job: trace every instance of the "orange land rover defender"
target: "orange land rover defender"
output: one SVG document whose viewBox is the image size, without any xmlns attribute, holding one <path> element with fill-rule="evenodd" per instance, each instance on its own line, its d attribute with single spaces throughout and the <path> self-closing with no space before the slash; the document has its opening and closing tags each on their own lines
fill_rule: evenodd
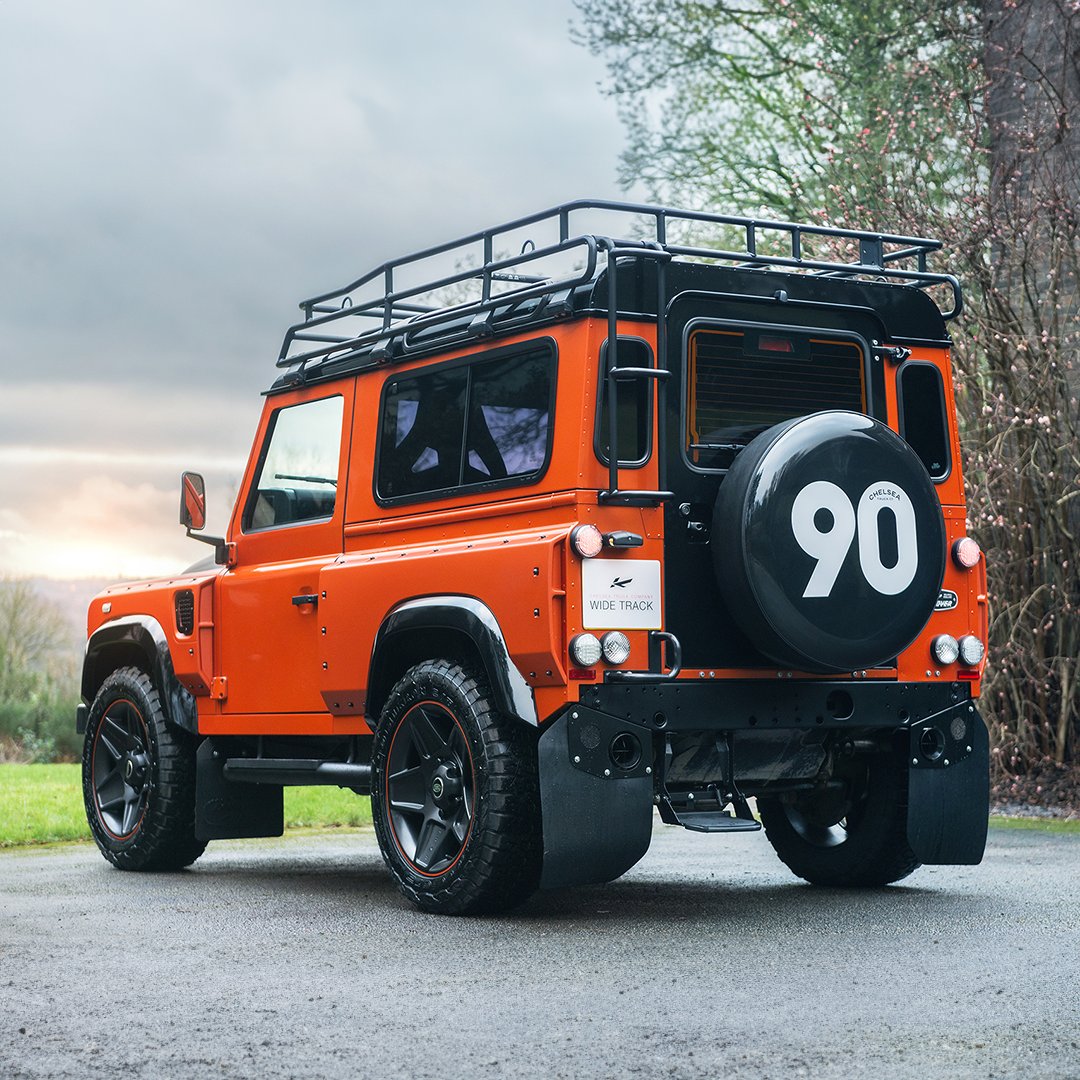
<svg viewBox="0 0 1080 1080">
<path fill-rule="evenodd" d="M 967 531 L 946 322 L 962 308 L 956 279 L 926 270 L 937 241 L 607 202 L 573 202 L 384 264 L 343 288 L 302 302 L 303 320 L 288 330 L 226 536 L 206 537 L 215 555 L 168 580 L 114 586 L 92 601 L 78 725 L 85 732 L 84 793 L 90 828 L 105 857 L 123 870 L 172 869 L 192 863 L 212 839 L 281 834 L 283 786 L 327 783 L 370 795 L 377 840 L 400 889 L 422 909 L 450 913 L 504 910 L 541 888 L 614 880 L 646 853 L 655 819 L 704 833 L 761 829 L 791 871 L 813 883 L 850 886 L 892 883 L 923 864 L 980 862 L 988 810 L 988 736 L 976 707 L 988 633 L 984 560 Z M 206 527 L 202 477 L 184 474 L 180 518 L 190 532 Z"/>
</svg>

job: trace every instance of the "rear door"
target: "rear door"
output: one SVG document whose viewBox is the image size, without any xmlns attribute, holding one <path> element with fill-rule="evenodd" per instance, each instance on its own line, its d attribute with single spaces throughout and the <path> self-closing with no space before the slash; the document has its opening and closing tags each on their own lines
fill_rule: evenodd
<svg viewBox="0 0 1080 1080">
<path fill-rule="evenodd" d="M 667 485 L 678 496 L 665 504 L 665 627 L 680 639 L 686 668 L 749 668 L 770 666 L 739 629 L 727 609 L 717 585 L 711 536 L 713 506 L 724 475 L 742 448 L 761 432 L 785 420 L 826 409 L 846 409 L 883 417 L 884 395 L 879 373 L 874 371 L 869 335 L 875 334 L 873 321 L 859 314 L 757 302 L 741 303 L 695 292 L 676 297 L 669 306 L 668 361 L 673 377 L 666 399 L 667 417 L 666 461 Z"/>
</svg>

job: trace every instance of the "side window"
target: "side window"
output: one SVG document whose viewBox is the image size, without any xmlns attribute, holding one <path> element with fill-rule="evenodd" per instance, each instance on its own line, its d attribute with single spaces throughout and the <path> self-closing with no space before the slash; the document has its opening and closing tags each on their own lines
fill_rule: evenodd
<svg viewBox="0 0 1080 1080">
<path fill-rule="evenodd" d="M 652 379 L 620 380 L 617 393 L 620 464 L 626 466 L 642 466 L 650 455 Z M 610 414 L 607 372 L 607 359 L 608 349 L 606 341 L 601 352 L 599 402 L 594 441 L 595 454 L 605 465 L 609 464 Z M 619 368 L 652 367 L 652 351 L 643 340 L 619 338 L 617 361 Z"/>
<path fill-rule="evenodd" d="M 245 509 L 243 526 L 246 532 L 331 518 L 336 501 L 343 409 L 343 397 L 336 396 L 280 409 L 274 414 L 260 463 L 258 475 Z"/>
<path fill-rule="evenodd" d="M 545 466 L 549 450 L 555 358 L 548 348 L 390 379 L 384 391 L 377 474 L 377 495 L 384 500 L 437 492 L 448 492 L 464 487 L 538 478 Z"/>
<path fill-rule="evenodd" d="M 923 463 L 934 482 L 944 480 L 951 470 L 947 419 L 943 381 L 940 370 L 933 364 L 915 361 L 904 364 L 898 373 L 899 422 L 900 432 Z"/>
</svg>

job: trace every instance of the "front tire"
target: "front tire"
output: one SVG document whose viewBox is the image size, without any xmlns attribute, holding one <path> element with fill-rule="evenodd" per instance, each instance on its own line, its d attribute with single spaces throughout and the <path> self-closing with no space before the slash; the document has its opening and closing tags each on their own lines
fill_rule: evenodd
<svg viewBox="0 0 1080 1080">
<path fill-rule="evenodd" d="M 907 840 L 907 775 L 893 758 L 880 755 L 848 769 L 842 790 L 800 792 L 774 798 L 758 796 L 757 805 L 765 832 L 776 853 L 794 874 L 815 885 L 848 887 L 868 887 L 885 885 L 906 877 L 920 865 Z"/>
<path fill-rule="evenodd" d="M 157 691 L 147 674 L 135 667 L 117 669 L 106 678 L 95 697 L 88 719 L 82 764 L 84 804 L 91 833 L 105 858 L 122 870 L 178 870 L 196 861 L 207 845 L 195 837 L 195 739 L 167 724 Z"/>
<path fill-rule="evenodd" d="M 448 914 L 491 913 L 506 910 L 524 901 L 538 888 L 542 856 L 536 742 L 532 731 L 516 720 L 502 716 L 484 679 L 459 665 L 438 659 L 414 665 L 395 685 L 382 712 L 373 744 L 372 817 L 382 854 L 400 890 L 424 911 Z"/>
</svg>

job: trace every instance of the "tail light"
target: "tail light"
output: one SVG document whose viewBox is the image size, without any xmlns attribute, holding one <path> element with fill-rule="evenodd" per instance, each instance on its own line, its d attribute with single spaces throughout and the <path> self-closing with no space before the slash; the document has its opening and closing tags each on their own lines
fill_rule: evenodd
<svg viewBox="0 0 1080 1080">
<path fill-rule="evenodd" d="M 957 640 L 949 634 L 940 634 L 933 639 L 931 646 L 931 651 L 934 658 L 941 665 L 951 665 L 957 661 L 959 654 L 959 648 Z"/>
<path fill-rule="evenodd" d="M 985 655 L 985 645 L 976 635 L 965 635 L 958 641 L 958 650 L 960 661 L 965 665 L 971 667 L 977 667 Z"/>
<path fill-rule="evenodd" d="M 569 536 L 570 544 L 577 555 L 582 558 L 591 558 L 599 554 L 604 548 L 604 537 L 602 533 L 594 524 L 579 524 L 572 529 Z"/>
<path fill-rule="evenodd" d="M 579 668 L 592 668 L 601 658 L 603 651 L 599 639 L 591 633 L 582 633 L 574 637 L 569 644 L 569 652 L 571 660 Z"/>
<path fill-rule="evenodd" d="M 969 570 L 977 565 L 981 557 L 981 550 L 978 544 L 974 539 L 965 536 L 955 542 L 952 548 L 952 557 L 957 566 L 962 569 Z"/>
<path fill-rule="evenodd" d="M 603 635 L 600 642 L 604 659 L 608 663 L 612 665 L 618 665 L 626 662 L 630 654 L 630 642 L 626 635 L 617 631 L 611 631 Z"/>
</svg>

